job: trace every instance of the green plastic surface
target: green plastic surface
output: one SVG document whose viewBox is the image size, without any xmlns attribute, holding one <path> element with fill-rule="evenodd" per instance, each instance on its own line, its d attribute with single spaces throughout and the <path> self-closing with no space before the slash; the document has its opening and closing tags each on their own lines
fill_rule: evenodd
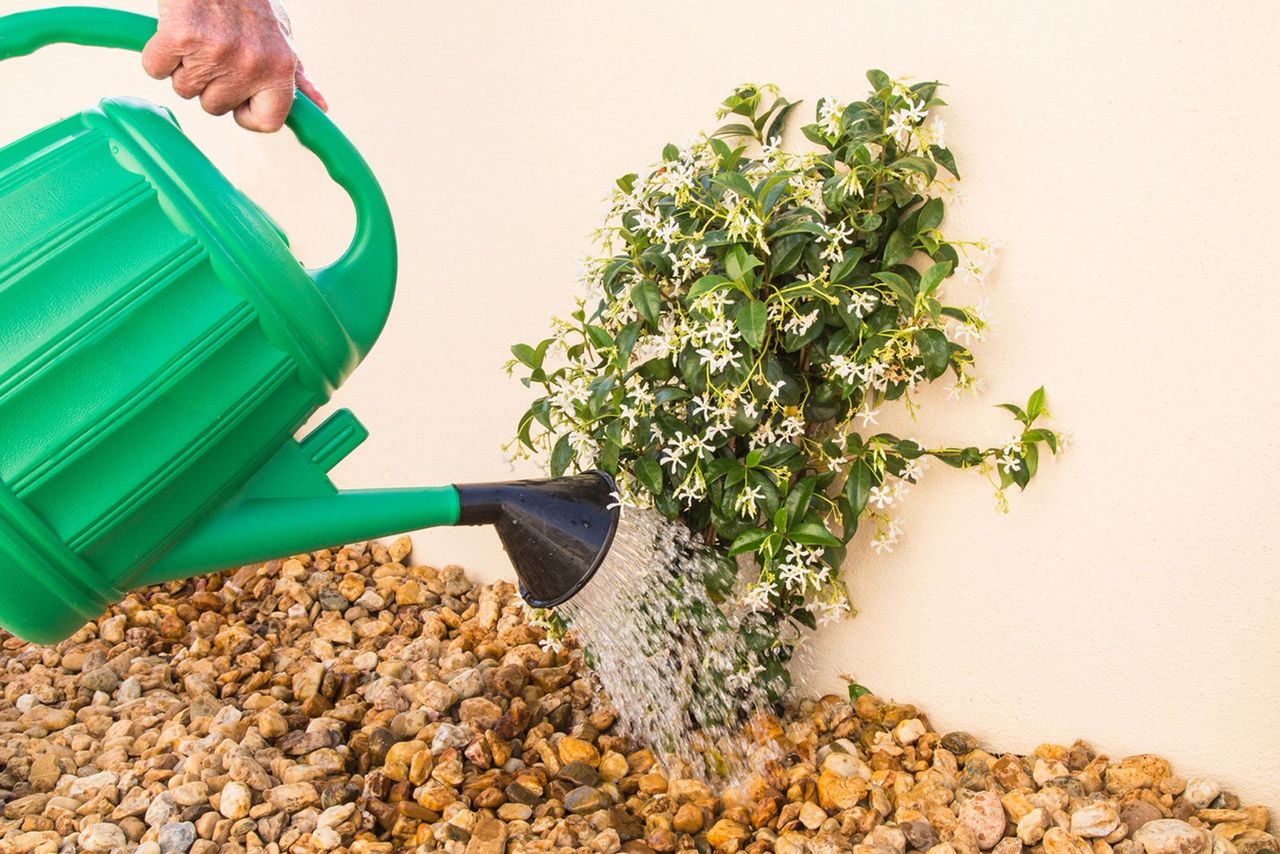
<svg viewBox="0 0 1280 854">
<path fill-rule="evenodd" d="M 134 586 L 355 539 L 457 521 L 457 494 L 454 488 L 339 494 L 328 480 L 327 471 L 365 436 L 350 413 L 339 413 L 300 444 L 292 437 L 354 369 L 376 340 L 390 309 L 396 269 L 395 234 L 385 198 L 363 158 L 321 110 L 299 93 L 287 124 L 353 198 L 357 231 L 345 255 L 328 267 L 308 272 L 292 254 L 277 227 L 224 177 L 180 130 L 168 111 L 137 99 L 115 97 L 0 148 L 0 586 L 0 625 L 26 639 L 48 643 L 67 637 Z M 155 29 L 155 19 L 107 9 L 64 8 L 0 16 L 0 59 L 22 56 L 56 41 L 140 50 Z"/>
</svg>

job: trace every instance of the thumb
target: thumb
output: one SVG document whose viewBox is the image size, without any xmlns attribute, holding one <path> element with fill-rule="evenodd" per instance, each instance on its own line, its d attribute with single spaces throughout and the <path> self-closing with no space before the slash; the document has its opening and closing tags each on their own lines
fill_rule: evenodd
<svg viewBox="0 0 1280 854">
<path fill-rule="evenodd" d="M 142 65 L 147 74 L 155 79 L 162 80 L 172 75 L 182 61 L 182 55 L 164 34 L 157 33 L 145 45 L 141 55 Z"/>
<path fill-rule="evenodd" d="M 297 64 L 296 76 L 296 84 L 299 90 L 308 96 L 323 111 L 327 113 L 329 109 L 327 101 L 323 95 L 318 89 L 305 70 L 300 60 Z"/>
</svg>

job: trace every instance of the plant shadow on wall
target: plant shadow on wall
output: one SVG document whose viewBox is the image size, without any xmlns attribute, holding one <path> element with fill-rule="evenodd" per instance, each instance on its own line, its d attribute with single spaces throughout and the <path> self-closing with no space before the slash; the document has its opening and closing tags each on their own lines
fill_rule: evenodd
<svg viewBox="0 0 1280 854">
<path fill-rule="evenodd" d="M 927 383 L 947 380 L 951 399 L 978 388 L 970 346 L 987 328 L 981 304 L 953 305 L 944 292 L 954 276 L 979 285 L 994 257 L 988 242 L 953 240 L 941 233 L 945 202 L 960 174 L 944 141 L 937 82 L 908 84 L 871 70 L 869 97 L 846 105 L 831 97 L 818 100 L 815 121 L 802 127 L 806 150 L 784 150 L 781 137 L 797 106 L 769 86 L 743 85 L 725 100 L 718 115 L 732 122 L 682 148 L 669 144 L 652 170 L 619 178 L 606 223 L 596 232 L 597 254 L 585 260 L 586 295 L 568 320 L 554 319 L 554 335 L 536 345 L 516 344 L 510 370 L 528 369 L 523 383 L 543 391 L 519 423 L 515 456 L 541 455 L 553 474 L 600 468 L 616 476 L 620 504 L 651 507 L 697 531 L 722 559 L 706 582 L 721 606 L 752 612 L 743 630 L 757 659 L 742 665 L 778 696 L 789 686 L 787 664 L 804 629 L 851 612 L 840 568 L 859 525 L 872 527 L 871 549 L 890 551 L 902 533 L 895 512 L 931 457 L 954 467 L 979 471 L 991 479 L 1002 511 L 1008 486 L 1024 488 L 1037 472 L 1041 451 L 1060 452 L 1064 436 L 1040 424 L 1047 414 L 1043 387 L 1021 405 L 1003 404 L 1017 420 L 1016 432 L 998 446 L 925 448 L 915 440 L 873 430 L 884 407 L 894 402 L 916 412 L 915 394 Z M 556 615 L 547 615 L 553 630 L 565 628 Z"/>
</svg>

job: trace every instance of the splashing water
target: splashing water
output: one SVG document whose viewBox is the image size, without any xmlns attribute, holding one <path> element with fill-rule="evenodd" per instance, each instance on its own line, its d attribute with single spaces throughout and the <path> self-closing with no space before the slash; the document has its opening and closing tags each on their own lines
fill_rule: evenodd
<svg viewBox="0 0 1280 854">
<path fill-rule="evenodd" d="M 713 601 L 706 588 L 710 575 L 724 570 L 713 553 L 697 544 L 686 528 L 650 510 L 626 508 L 606 559 L 585 589 L 557 609 L 568 622 L 618 712 L 622 731 L 651 747 L 671 770 L 698 777 L 737 777 L 747 768 L 750 744 L 742 732 L 744 724 L 770 702 L 742 633 L 742 613 Z"/>
</svg>

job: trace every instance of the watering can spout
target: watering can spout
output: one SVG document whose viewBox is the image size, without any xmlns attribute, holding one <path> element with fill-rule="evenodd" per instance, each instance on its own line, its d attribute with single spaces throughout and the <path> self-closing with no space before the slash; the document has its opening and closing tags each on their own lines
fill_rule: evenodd
<svg viewBox="0 0 1280 854">
<path fill-rule="evenodd" d="M 429 488 L 347 491 L 329 495 L 282 498 L 247 497 L 214 516 L 182 541 L 138 580 L 139 584 L 155 584 L 343 543 L 376 538 L 423 528 L 457 524 L 459 513 L 458 491 L 453 485 Z"/>
<path fill-rule="evenodd" d="M 616 484 L 605 472 L 593 471 L 582 474 L 546 480 L 525 480 L 502 483 L 459 486 L 459 525 L 494 525 L 519 578 L 522 597 L 533 607 L 553 607 L 570 599 L 585 587 L 604 561 L 612 545 L 620 518 Z"/>
<path fill-rule="evenodd" d="M 424 488 L 350 491 L 286 498 L 260 497 L 249 494 L 203 524 L 138 579 L 136 584 L 154 584 L 347 542 L 365 540 L 429 527 L 459 525 L 494 525 L 517 573 L 524 598 L 534 607 L 551 607 L 566 601 L 582 589 L 601 565 L 612 543 L 619 517 L 613 480 L 599 471 L 563 478 Z"/>
</svg>

